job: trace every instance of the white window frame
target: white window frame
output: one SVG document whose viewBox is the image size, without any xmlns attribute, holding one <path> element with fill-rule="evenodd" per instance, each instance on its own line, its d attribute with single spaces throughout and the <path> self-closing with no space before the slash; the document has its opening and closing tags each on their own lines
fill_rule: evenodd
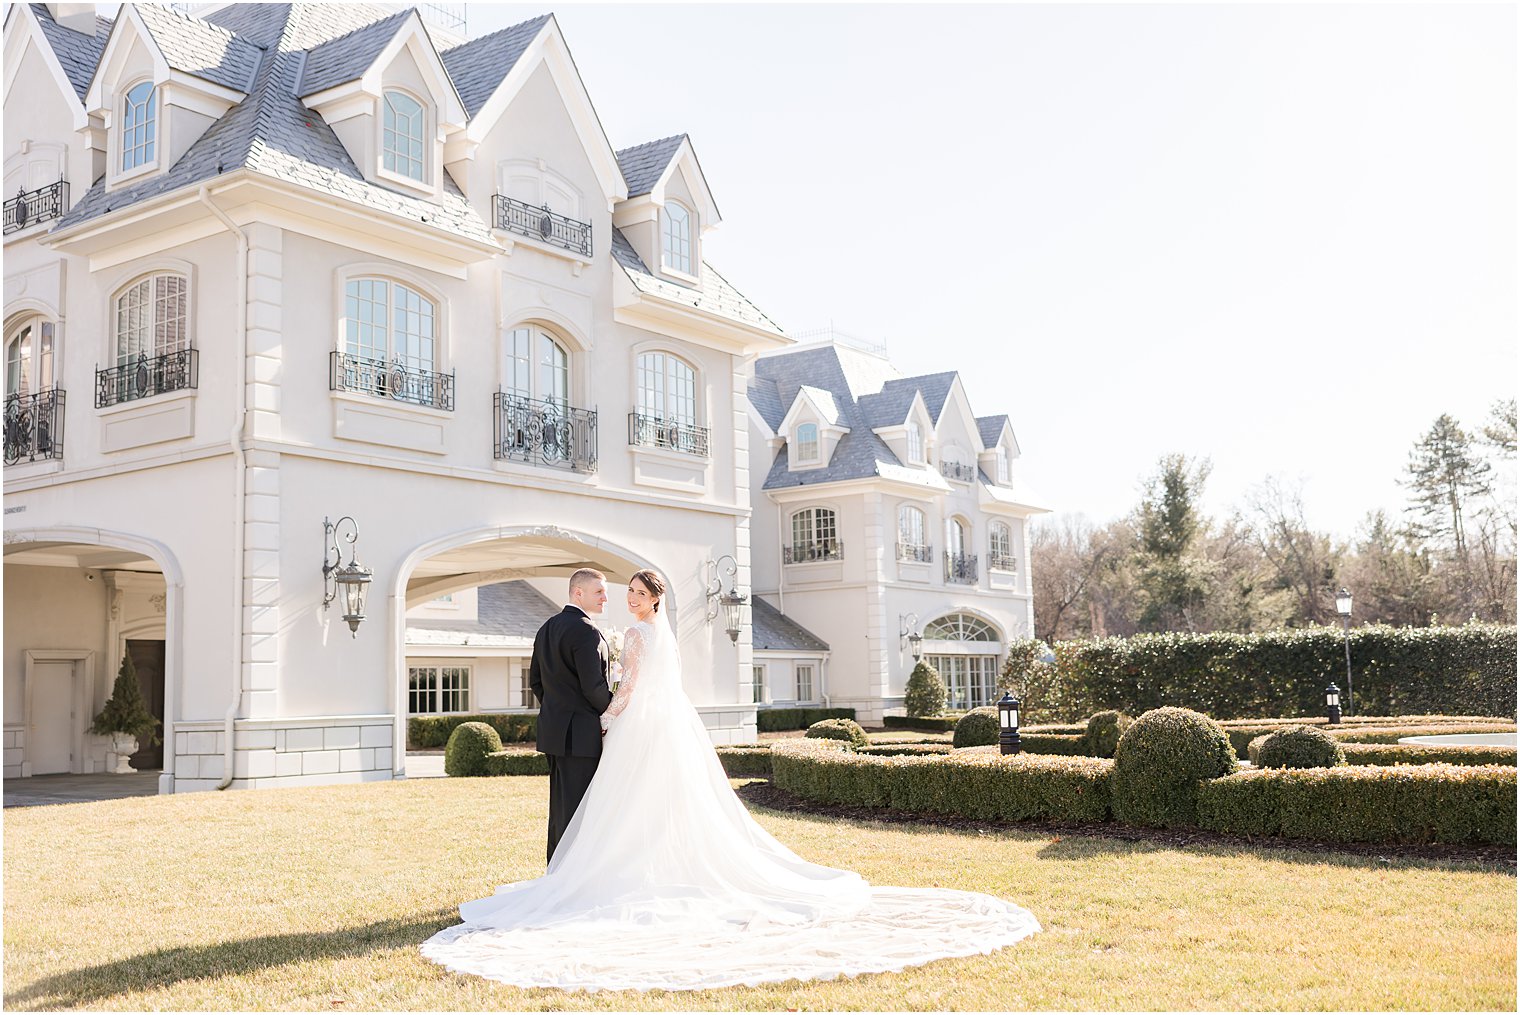
<svg viewBox="0 0 1520 1015">
<path fill-rule="evenodd" d="M 798 424 L 796 431 L 796 464 L 819 464 L 822 459 L 822 450 L 821 429 L 818 424 L 810 421 Z M 805 435 L 811 430 L 811 440 Z"/>
<path fill-rule="evenodd" d="M 1013 559 L 1013 543 L 1011 526 L 1001 521 L 993 521 L 989 527 L 989 568 L 993 567 L 992 562 L 1000 558 Z M 1012 570 L 1012 566 L 998 570 Z"/>
<path fill-rule="evenodd" d="M 517 661 L 518 665 L 518 689 L 519 707 L 526 708 L 540 707 L 535 703 L 531 685 L 531 667 L 529 659 L 524 658 Z"/>
<path fill-rule="evenodd" d="M 898 519 L 898 540 L 900 544 L 923 547 L 928 545 L 926 540 L 927 528 L 927 517 L 925 512 L 914 504 L 903 504 L 899 506 Z"/>
<path fill-rule="evenodd" d="M 946 539 L 945 550 L 947 554 L 966 555 L 966 546 L 971 542 L 971 528 L 969 524 L 957 516 L 951 516 L 946 519 L 945 534 Z"/>
<path fill-rule="evenodd" d="M 681 203 L 673 200 L 665 203 L 660 212 L 661 244 L 661 263 L 664 270 L 691 278 L 696 278 L 695 235 L 696 213 Z M 684 218 L 684 223 L 670 212 L 677 209 Z"/>
<path fill-rule="evenodd" d="M 399 363 L 410 369 L 443 374 L 443 303 L 433 293 L 423 289 L 411 280 L 383 273 L 357 272 L 343 278 L 341 293 L 343 312 L 339 329 L 339 349 L 347 355 L 390 364 Z M 399 333 L 417 339 L 418 351 L 398 346 L 396 320 L 398 310 L 418 318 L 419 328 L 423 320 L 428 322 L 427 333 Z M 356 312 L 379 303 L 373 296 L 373 290 L 366 294 L 362 287 L 367 284 L 371 286 L 384 285 L 384 314 L 382 322 L 354 317 Z M 371 355 L 377 344 L 373 341 L 363 341 L 362 327 L 376 328 L 383 325 L 384 355 Z M 415 297 L 420 306 L 397 306 L 397 290 L 409 297 Z"/>
<path fill-rule="evenodd" d="M 910 420 L 907 426 L 906 448 L 909 464 L 916 465 L 925 465 L 925 449 L 923 431 L 919 423 L 915 420 Z"/>
<path fill-rule="evenodd" d="M 414 186 L 431 187 L 432 150 L 429 144 L 431 133 L 429 129 L 433 116 L 431 103 L 405 89 L 387 86 L 382 92 L 378 120 L 379 137 L 377 174 Z M 402 114 L 392 104 L 392 96 L 397 96 L 417 105 L 418 135 L 403 134 L 394 126 L 386 126 Z M 388 135 L 416 145 L 418 154 L 414 156 L 390 145 Z M 413 162 L 417 163 L 418 176 L 401 167 L 403 159 L 408 166 Z M 393 165 L 386 165 L 389 159 Z"/>
<path fill-rule="evenodd" d="M 791 544 L 795 553 L 798 546 L 817 545 L 821 547 L 837 547 L 839 541 L 838 512 L 833 508 L 818 506 L 810 506 L 798 510 L 790 516 L 791 526 Z M 829 534 L 826 538 L 823 534 L 826 530 Z"/>
<path fill-rule="evenodd" d="M 109 304 L 111 357 L 117 367 L 125 366 L 142 354 L 150 360 L 163 355 L 195 348 L 193 337 L 194 306 L 192 281 L 189 272 L 167 269 L 137 275 L 114 291 Z M 159 306 L 182 298 L 182 312 L 164 321 L 159 320 Z M 124 348 L 124 326 L 130 332 L 144 332 L 135 347 Z M 146 298 L 137 304 L 124 303 L 135 291 L 147 286 Z M 177 320 L 180 326 L 177 334 L 161 326 Z M 175 281 L 181 286 L 178 292 L 172 291 Z"/>
<path fill-rule="evenodd" d="M 446 662 L 427 662 L 408 666 L 408 715 L 422 716 L 470 714 L 473 679 L 473 666 Z M 438 707 L 428 710 L 419 710 L 414 707 L 419 695 L 424 696 L 422 701 L 438 706 L 454 703 L 454 708 Z M 430 685 L 419 687 L 414 682 L 420 677 L 431 681 Z M 459 681 L 458 686 L 444 687 L 447 673 L 447 679 Z M 448 695 L 454 696 L 452 702 L 448 699 Z"/>
<path fill-rule="evenodd" d="M 1010 457 L 1005 446 L 1000 443 L 996 449 L 996 476 L 998 485 L 1008 485 L 1011 478 Z"/>
<path fill-rule="evenodd" d="M 151 79 L 142 79 L 130 83 L 121 91 L 119 100 L 120 124 L 115 132 L 116 149 L 112 156 L 115 179 L 120 180 L 150 172 L 159 166 L 163 144 L 160 135 L 161 105 L 157 87 Z M 145 85 L 150 89 L 145 102 L 134 102 L 132 95 Z M 145 110 L 144 120 L 132 120 L 129 128 L 129 110 Z M 128 137 L 128 129 L 142 132 L 141 143 Z M 141 157 L 127 165 L 128 154 L 140 152 Z"/>
<path fill-rule="evenodd" d="M 553 402 L 566 409 L 574 403 L 573 392 L 575 353 L 572 344 L 538 324 L 521 324 L 506 331 L 503 341 L 504 378 L 501 390 L 508 394 L 540 402 Z M 562 358 L 562 363 L 555 363 L 556 354 Z M 521 382 L 526 374 L 526 386 Z"/>
<path fill-rule="evenodd" d="M 816 671 L 816 663 L 812 662 L 800 663 L 794 663 L 794 686 L 795 702 L 806 703 L 817 701 L 814 679 Z M 806 673 L 806 682 L 804 685 L 804 673 Z"/>
<path fill-rule="evenodd" d="M 51 389 L 56 386 L 57 366 L 57 323 L 45 315 L 33 313 L 23 316 L 13 325 L 5 338 L 4 349 L 5 366 L 3 394 L 7 397 L 14 395 L 27 396 Z M 30 333 L 28 348 L 23 349 L 23 340 Z"/>
<path fill-rule="evenodd" d="M 764 704 L 768 702 L 767 685 L 767 667 L 763 664 L 752 664 L 752 677 L 753 691 L 752 696 L 754 704 Z"/>
<path fill-rule="evenodd" d="M 664 422 L 696 426 L 701 425 L 702 389 L 701 374 L 692 363 L 673 352 L 662 349 L 651 349 L 637 353 L 635 359 L 635 404 L 640 414 Z"/>
<path fill-rule="evenodd" d="M 996 701 L 997 656 L 986 654 L 926 654 L 925 658 L 940 674 L 947 688 L 947 707 L 955 710 L 991 705 Z"/>
</svg>

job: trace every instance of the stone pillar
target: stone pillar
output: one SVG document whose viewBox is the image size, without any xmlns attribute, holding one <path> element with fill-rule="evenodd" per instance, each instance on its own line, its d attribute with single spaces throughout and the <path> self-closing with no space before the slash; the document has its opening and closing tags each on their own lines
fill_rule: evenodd
<svg viewBox="0 0 1520 1015">
<path fill-rule="evenodd" d="M 889 645 L 895 637 L 896 629 L 892 628 L 887 615 L 885 573 L 888 532 L 885 526 L 886 503 L 880 492 L 865 493 L 862 504 L 863 582 L 867 622 L 867 693 L 878 698 L 886 698 L 889 692 L 890 666 Z M 878 704 L 874 718 L 878 718 L 882 705 Z"/>
<path fill-rule="evenodd" d="M 244 692 L 241 716 L 265 719 L 277 715 L 279 610 L 280 492 L 280 456 L 272 451 L 246 451 L 243 525 L 244 573 L 241 594 Z M 279 228 L 259 222 L 245 226 L 249 238 L 246 373 L 247 418 L 244 441 L 280 439 L 281 377 L 283 369 L 283 233 Z"/>
</svg>

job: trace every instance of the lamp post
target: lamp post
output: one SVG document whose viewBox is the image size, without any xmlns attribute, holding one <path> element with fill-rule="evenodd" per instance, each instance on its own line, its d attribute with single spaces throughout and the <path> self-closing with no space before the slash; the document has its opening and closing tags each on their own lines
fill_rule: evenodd
<svg viewBox="0 0 1520 1015">
<path fill-rule="evenodd" d="M 355 560 L 354 547 L 358 537 L 357 524 L 351 516 L 344 516 L 334 523 L 324 518 L 324 560 L 322 570 L 324 581 L 324 610 L 342 593 L 344 603 L 343 620 L 348 623 L 352 637 L 356 638 L 359 626 L 365 619 L 364 609 L 366 592 L 373 575 L 372 570 L 361 565 Z M 339 531 L 346 522 L 349 530 L 342 535 L 349 545 L 349 557 L 347 565 L 343 563 Z"/>
<path fill-rule="evenodd" d="M 1339 700 L 1339 689 L 1333 681 L 1325 690 L 1328 723 L 1332 725 L 1340 724 L 1342 718 Z"/>
<path fill-rule="evenodd" d="M 904 616 L 900 615 L 899 652 L 903 649 L 905 643 L 910 649 L 913 658 L 916 664 L 922 657 L 922 634 L 917 630 L 919 619 L 916 613 L 911 613 Z"/>
<path fill-rule="evenodd" d="M 744 623 L 744 608 L 747 602 L 747 595 L 738 591 L 736 586 L 737 562 L 732 556 L 726 554 L 714 560 L 710 560 L 705 564 L 708 574 L 706 595 L 708 602 L 706 618 L 710 623 L 720 611 L 724 614 L 725 629 L 732 642 L 736 644 Z M 723 574 L 729 575 L 729 589 L 723 590 L 721 578 Z"/>
<path fill-rule="evenodd" d="M 1000 725 L 999 747 L 1001 755 L 1019 754 L 1021 750 L 1021 742 L 1019 732 L 1019 700 L 1008 693 L 997 703 Z"/>
<path fill-rule="evenodd" d="M 1354 697 L 1352 681 L 1351 656 L 1349 644 L 1349 625 L 1352 612 L 1352 606 L 1353 600 L 1351 592 L 1343 586 L 1336 595 L 1336 609 L 1343 622 L 1343 635 L 1345 651 L 1347 679 L 1346 698 L 1347 696 L 1346 715 L 1354 713 Z"/>
</svg>

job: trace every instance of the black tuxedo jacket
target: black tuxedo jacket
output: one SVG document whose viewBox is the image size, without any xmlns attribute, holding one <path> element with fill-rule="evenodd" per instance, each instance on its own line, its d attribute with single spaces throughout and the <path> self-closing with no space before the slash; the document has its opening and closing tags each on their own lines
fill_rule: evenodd
<svg viewBox="0 0 1520 1015">
<path fill-rule="evenodd" d="M 537 750 L 547 755 L 601 757 L 602 739 L 599 718 L 611 702 L 612 694 L 607 682 L 608 652 L 606 641 L 587 615 L 575 606 L 567 605 L 561 613 L 547 620 L 537 633 L 530 665 L 530 687 L 541 703 L 537 726 Z"/>
</svg>

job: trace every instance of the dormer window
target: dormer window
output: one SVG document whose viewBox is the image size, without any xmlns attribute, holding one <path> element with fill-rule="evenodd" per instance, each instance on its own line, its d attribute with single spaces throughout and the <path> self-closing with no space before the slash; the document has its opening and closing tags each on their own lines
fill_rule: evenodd
<svg viewBox="0 0 1520 1015">
<path fill-rule="evenodd" d="M 128 91 L 124 99 L 121 137 L 122 168 L 123 172 L 154 162 L 156 146 L 156 89 L 151 81 L 143 81 Z"/>
<path fill-rule="evenodd" d="M 694 275 L 692 260 L 691 213 L 679 203 L 669 202 L 661 209 L 663 266 L 668 269 L 688 275 Z"/>
<path fill-rule="evenodd" d="M 820 459 L 819 427 L 813 423 L 804 423 L 799 425 L 796 432 L 797 444 L 797 460 L 798 464 L 817 463 Z"/>
<path fill-rule="evenodd" d="M 425 112 L 423 106 L 408 94 L 393 90 L 384 92 L 383 145 L 383 166 L 387 170 L 420 182 L 425 181 L 423 151 Z"/>
<path fill-rule="evenodd" d="M 907 452 L 909 463 L 917 465 L 924 463 L 924 442 L 922 429 L 918 422 L 910 421 L 907 428 Z"/>
<path fill-rule="evenodd" d="M 1009 458 L 1006 448 L 1000 444 L 996 449 L 996 464 L 997 482 L 1001 485 L 1007 485 L 1010 481 L 1010 471 Z"/>
</svg>

